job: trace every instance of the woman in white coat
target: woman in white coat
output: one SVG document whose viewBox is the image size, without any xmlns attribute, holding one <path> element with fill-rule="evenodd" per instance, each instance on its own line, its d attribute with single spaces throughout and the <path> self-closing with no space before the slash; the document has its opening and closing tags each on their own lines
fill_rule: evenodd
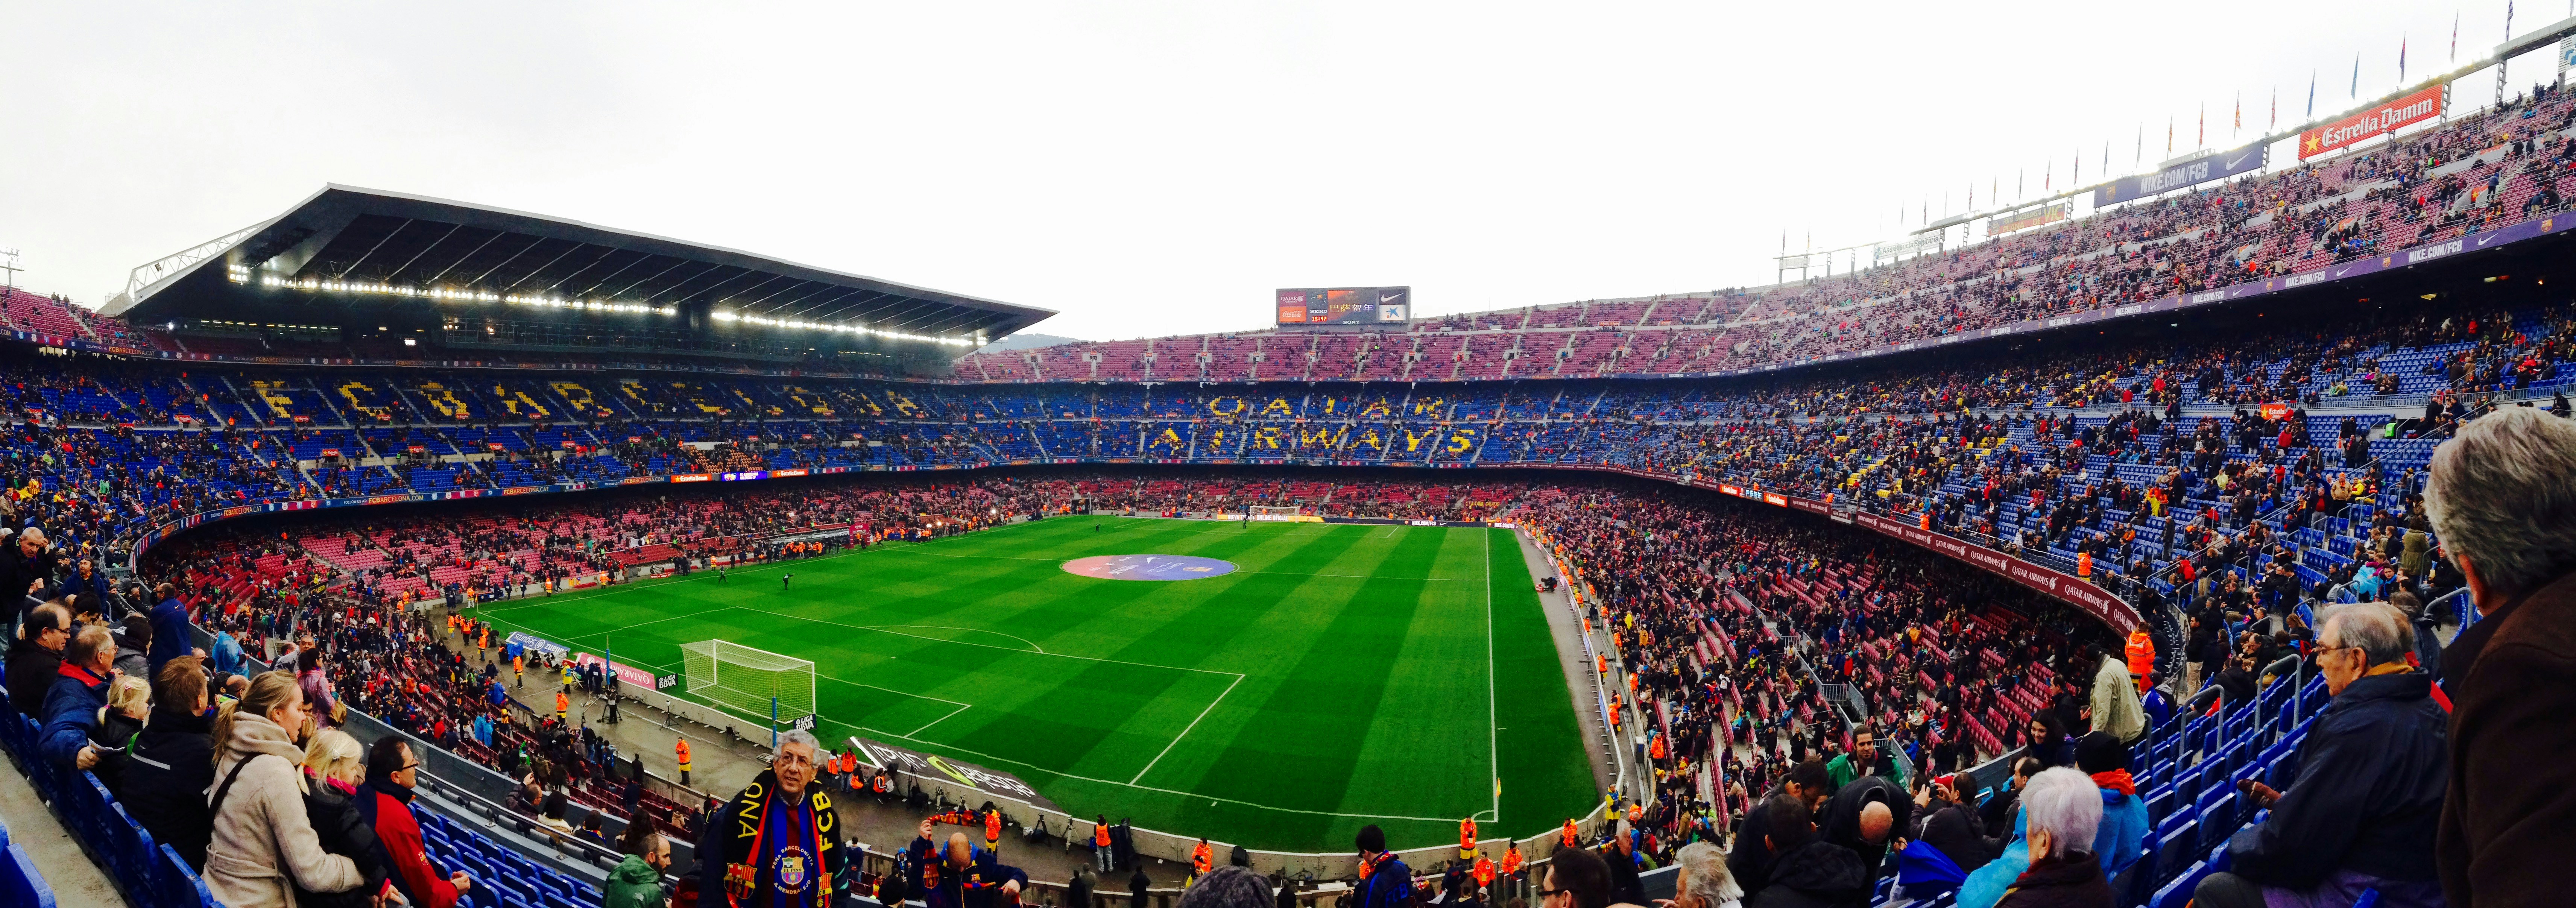
<svg viewBox="0 0 2576 908">
<path fill-rule="evenodd" d="M 209 799 L 214 821 L 203 880 L 216 901 L 230 908 L 294 908 L 296 886 L 313 893 L 343 892 L 362 885 L 364 877 L 350 858 L 326 853 L 309 822 L 305 808 L 306 776 L 298 767 L 304 755 L 295 738 L 311 727 L 296 677 L 286 672 L 271 672 L 255 677 L 238 705 L 219 716 L 214 725 L 216 785 Z"/>
</svg>

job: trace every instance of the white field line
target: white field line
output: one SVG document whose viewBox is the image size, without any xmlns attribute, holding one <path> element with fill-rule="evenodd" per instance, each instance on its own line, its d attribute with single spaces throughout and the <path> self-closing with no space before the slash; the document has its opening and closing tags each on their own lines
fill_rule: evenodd
<svg viewBox="0 0 2576 908">
<path fill-rule="evenodd" d="M 1130 780 L 1130 785 L 1138 782 L 1183 738 L 1219 704 L 1244 677 L 1238 674 L 1235 681 L 1231 682 L 1226 690 L 1208 704 L 1196 718 L 1168 743 L 1165 748 Z"/>
<path fill-rule="evenodd" d="M 1493 599 L 1493 567 L 1491 557 L 1491 529 L 1486 529 L 1484 535 L 1486 591 L 1484 604 L 1486 633 L 1488 646 L 1489 766 L 1489 779 L 1493 795 L 1491 821 L 1497 824 L 1501 822 L 1499 811 L 1499 757 L 1495 646 L 1492 611 Z"/>
</svg>

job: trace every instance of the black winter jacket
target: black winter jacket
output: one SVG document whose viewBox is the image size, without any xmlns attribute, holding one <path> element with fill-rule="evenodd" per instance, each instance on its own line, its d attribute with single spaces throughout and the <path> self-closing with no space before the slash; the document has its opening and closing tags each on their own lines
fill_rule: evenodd
<svg viewBox="0 0 2576 908">
<path fill-rule="evenodd" d="M 5 670 L 6 688 L 12 705 L 22 714 L 41 723 L 47 718 L 43 714 L 44 701 L 59 671 L 61 656 L 57 651 L 46 649 L 30 639 L 22 638 L 10 642 Z"/>
<path fill-rule="evenodd" d="M 326 852 L 350 858 L 366 881 L 360 885 L 339 893 L 311 893 L 298 888 L 295 896 L 297 908 L 361 908 L 372 904 L 374 896 L 383 890 L 388 878 L 388 863 L 383 859 L 381 843 L 352 798 L 323 781 L 309 780 L 313 788 L 304 797 L 309 822 Z"/>
<path fill-rule="evenodd" d="M 193 869 L 202 869 L 211 835 L 213 815 L 207 808 L 208 792 L 215 780 L 210 741 L 211 717 L 156 707 L 149 723 L 136 737 L 125 768 L 124 790 L 118 796 L 134 819 L 159 842 L 170 845 Z"/>
<path fill-rule="evenodd" d="M 1744 908 L 1831 908 L 1859 903 L 1867 899 L 1870 874 L 1856 854 L 1847 848 L 1822 841 L 1814 841 L 1800 848 L 1777 856 L 1769 869 L 1769 884 L 1743 901 Z"/>
</svg>

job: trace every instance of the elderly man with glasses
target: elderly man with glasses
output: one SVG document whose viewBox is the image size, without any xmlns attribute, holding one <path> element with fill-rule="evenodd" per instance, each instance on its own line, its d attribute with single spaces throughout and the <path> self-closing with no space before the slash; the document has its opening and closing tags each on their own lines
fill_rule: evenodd
<svg viewBox="0 0 2576 908">
<path fill-rule="evenodd" d="M 2407 663 L 2413 640 L 2406 616 L 2386 603 L 2351 603 L 2321 612 L 2315 663 L 2333 697 L 2297 750 L 2297 776 L 2284 791 L 2250 780 L 2238 783 L 2251 808 L 2269 808 L 2267 821 L 2236 833 L 2228 846 L 2232 870 L 2207 877 L 2194 891 L 2198 908 L 2263 908 L 2268 905 L 2348 906 L 2373 889 L 2387 908 L 2439 908 L 2443 903 L 2432 847 L 2447 780 L 2446 710 L 2431 698 L 2431 678 Z"/>
<path fill-rule="evenodd" d="M 820 744 L 809 731 L 793 730 L 780 735 L 771 765 L 709 821 L 697 848 L 703 890 L 721 893 L 725 904 L 771 908 L 825 908 L 833 904 L 832 882 L 840 878 L 845 855 L 837 843 L 838 819 L 828 793 L 814 783 L 819 771 Z"/>
</svg>

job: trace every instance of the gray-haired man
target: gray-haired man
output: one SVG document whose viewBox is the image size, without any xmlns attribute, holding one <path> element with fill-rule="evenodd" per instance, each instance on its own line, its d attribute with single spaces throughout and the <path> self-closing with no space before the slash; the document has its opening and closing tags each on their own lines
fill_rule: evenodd
<svg viewBox="0 0 2576 908">
<path fill-rule="evenodd" d="M 791 730 L 780 735 L 771 766 L 732 800 L 717 810 L 698 845 L 701 885 L 724 892 L 733 903 L 827 908 L 832 902 L 832 885 L 840 876 L 844 856 L 836 841 L 837 817 L 827 792 L 813 783 L 819 769 L 820 744 L 809 731 Z"/>
</svg>

